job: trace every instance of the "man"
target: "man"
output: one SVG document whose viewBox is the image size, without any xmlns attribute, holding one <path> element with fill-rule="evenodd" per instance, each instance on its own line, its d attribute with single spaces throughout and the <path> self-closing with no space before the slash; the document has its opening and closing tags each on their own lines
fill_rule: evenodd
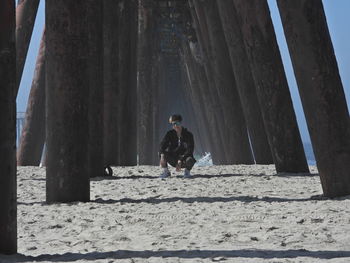
<svg viewBox="0 0 350 263">
<path fill-rule="evenodd" d="M 170 176 L 170 172 L 168 169 L 167 162 L 174 167 L 176 167 L 176 171 L 180 171 L 182 167 L 185 168 L 184 175 L 185 179 L 191 177 L 190 171 L 196 161 L 193 156 L 194 146 L 194 141 L 192 133 L 188 131 L 185 127 L 181 126 L 182 119 L 181 115 L 173 115 L 169 117 L 169 122 L 172 126 L 172 130 L 169 130 L 161 141 L 159 153 L 160 155 L 160 166 L 162 167 L 163 171 L 160 178 L 165 178 Z"/>
</svg>

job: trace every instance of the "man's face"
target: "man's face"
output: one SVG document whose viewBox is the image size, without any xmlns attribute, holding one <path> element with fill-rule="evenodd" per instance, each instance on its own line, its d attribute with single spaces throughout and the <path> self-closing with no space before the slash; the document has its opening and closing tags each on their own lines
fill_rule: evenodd
<svg viewBox="0 0 350 263">
<path fill-rule="evenodd" d="M 174 130 L 177 132 L 181 131 L 181 122 L 177 121 L 173 121 L 172 123 L 171 121 L 171 124 Z"/>
</svg>

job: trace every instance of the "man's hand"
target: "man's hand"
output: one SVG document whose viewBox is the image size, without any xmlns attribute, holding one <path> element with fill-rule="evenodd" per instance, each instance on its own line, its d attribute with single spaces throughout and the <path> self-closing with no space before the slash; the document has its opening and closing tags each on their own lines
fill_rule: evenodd
<svg viewBox="0 0 350 263">
<path fill-rule="evenodd" d="M 182 161 L 180 160 L 179 159 L 176 166 L 176 170 L 178 173 L 181 169 Z"/>
<path fill-rule="evenodd" d="M 160 166 L 164 168 L 165 166 L 166 168 L 166 161 L 164 155 L 165 154 L 161 154 L 160 162 Z"/>
</svg>

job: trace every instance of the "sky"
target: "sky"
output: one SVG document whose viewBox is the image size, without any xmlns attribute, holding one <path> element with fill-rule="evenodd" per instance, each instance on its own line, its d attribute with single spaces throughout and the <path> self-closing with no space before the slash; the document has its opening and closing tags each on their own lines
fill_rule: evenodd
<svg viewBox="0 0 350 263">
<path fill-rule="evenodd" d="M 330 33 L 338 64 L 340 74 L 347 101 L 348 108 L 349 108 L 350 96 L 350 37 L 349 31 L 350 19 L 349 13 L 350 11 L 350 0 L 323 0 L 324 8 Z M 294 109 L 296 114 L 302 139 L 305 142 L 310 142 L 309 135 L 303 111 L 292 66 L 277 6 L 276 0 L 268 0 L 271 14 L 285 70 L 293 102 Z M 45 20 L 44 0 L 41 0 L 28 53 L 26 62 L 17 99 L 17 112 L 25 112 L 30 91 L 37 56 Z"/>
</svg>

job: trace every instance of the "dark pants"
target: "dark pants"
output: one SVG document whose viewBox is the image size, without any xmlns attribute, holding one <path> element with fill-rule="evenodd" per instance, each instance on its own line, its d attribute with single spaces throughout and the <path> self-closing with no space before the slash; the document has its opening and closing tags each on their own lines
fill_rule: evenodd
<svg viewBox="0 0 350 263">
<path fill-rule="evenodd" d="M 179 156 L 175 154 L 171 153 L 164 153 L 165 161 L 171 165 L 171 166 L 176 167 L 177 163 L 179 159 Z M 185 168 L 189 170 L 191 170 L 194 165 L 196 161 L 193 157 L 187 157 L 182 163 L 181 168 Z"/>
</svg>

